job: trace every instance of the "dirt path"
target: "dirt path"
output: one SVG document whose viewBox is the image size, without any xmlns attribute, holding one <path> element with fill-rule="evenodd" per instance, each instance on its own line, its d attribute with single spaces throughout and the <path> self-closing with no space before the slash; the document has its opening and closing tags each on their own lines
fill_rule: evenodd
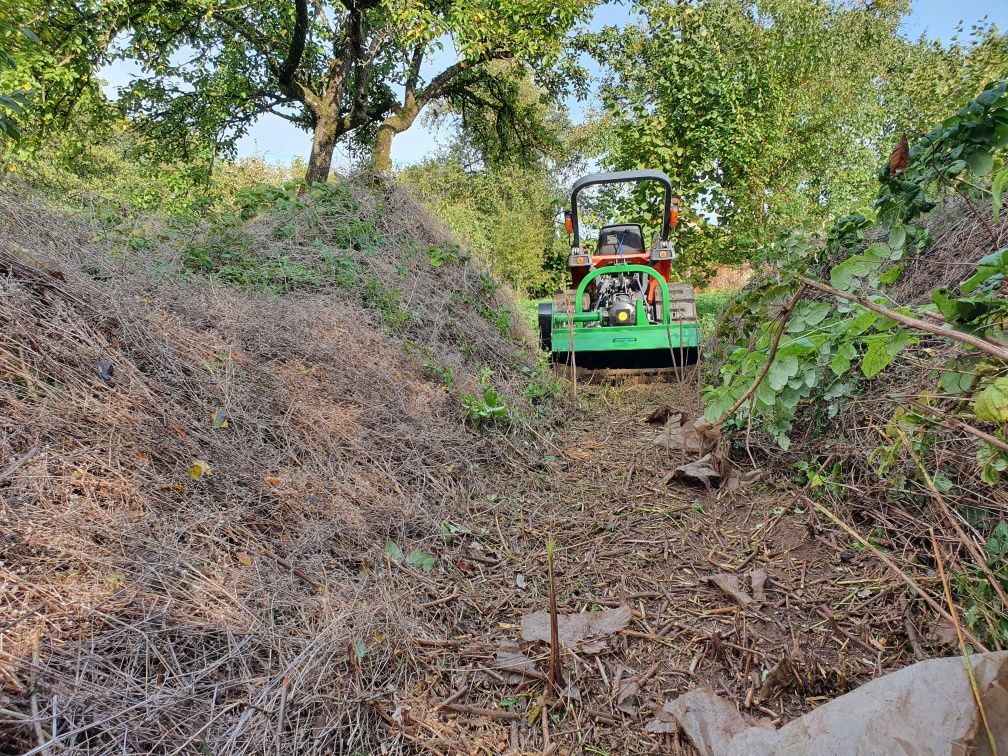
<svg viewBox="0 0 1008 756">
<path fill-rule="evenodd" d="M 640 753 L 681 749 L 674 736 L 649 733 L 647 726 L 663 703 L 698 685 L 709 685 L 751 714 L 783 722 L 904 661 L 903 622 L 897 599 L 902 593 L 873 561 L 849 551 L 845 540 L 823 529 L 799 497 L 780 482 L 760 483 L 723 497 L 664 480 L 680 460 L 652 443 L 655 431 L 643 418 L 662 403 L 693 412 L 696 394 L 678 384 L 580 387 L 582 410 L 554 440 L 558 452 L 516 478 L 499 481 L 495 491 L 447 528 L 456 530 L 441 559 L 451 564 L 450 575 L 426 586 L 430 598 L 420 612 L 421 625 L 452 627 L 450 636 L 421 639 L 430 676 L 392 725 L 406 743 L 442 752 L 541 752 L 550 742 L 569 753 Z M 555 538 L 557 596 L 560 614 L 628 607 L 632 616 L 619 631 L 601 634 L 601 643 L 564 646 L 563 669 L 571 697 L 542 716 L 541 697 L 548 665 L 548 643 L 521 640 L 523 615 L 548 609 L 545 543 Z M 712 576 L 736 575 L 743 597 L 735 599 L 708 581 Z M 758 592 L 759 571 L 765 573 L 764 601 L 747 599 Z M 618 614 L 605 618 L 620 625 Z"/>
</svg>

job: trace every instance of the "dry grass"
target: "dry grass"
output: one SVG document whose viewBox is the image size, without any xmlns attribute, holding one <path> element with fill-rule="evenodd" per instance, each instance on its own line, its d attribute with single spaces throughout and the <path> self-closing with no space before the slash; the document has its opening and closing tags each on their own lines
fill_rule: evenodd
<svg viewBox="0 0 1008 756">
<path fill-rule="evenodd" d="M 522 379 L 512 370 L 529 359 L 458 294 L 487 298 L 476 263 L 436 267 L 408 257 L 405 242 L 445 243 L 445 234 L 398 191 L 351 186 L 360 214 L 378 218 L 385 245 L 367 264 L 384 284 L 401 288 L 405 306 L 422 314 L 396 334 L 382 328 L 378 314 L 325 280 L 284 298 L 250 294 L 184 273 L 179 241 L 134 254 L 89 222 L 0 194 L 0 576 L 0 752 L 81 753 L 294 753 L 369 750 L 380 738 L 367 700 L 377 687 L 404 685 L 411 668 L 404 627 L 417 627 L 408 586 L 392 587 L 382 564 L 386 537 L 406 545 L 439 529 L 446 507 L 471 495 L 488 460 L 500 460 L 499 443 L 466 428 L 457 396 L 420 365 L 425 358 L 451 367 L 459 386 L 474 386 L 479 367 L 490 366 L 500 389 L 517 407 Z M 256 220 L 248 232 L 265 249 L 277 239 L 269 220 Z M 297 232 L 281 253 L 310 259 L 310 240 Z M 63 281 L 24 261 L 23 253 L 46 256 L 60 269 Z M 336 232 L 341 219 L 330 214 L 316 237 Z M 196 480 L 189 471 L 198 459 L 211 469 Z M 507 306 L 507 293 L 496 292 L 488 304 Z M 214 412 L 226 413 L 227 427 L 214 427 Z"/>
</svg>

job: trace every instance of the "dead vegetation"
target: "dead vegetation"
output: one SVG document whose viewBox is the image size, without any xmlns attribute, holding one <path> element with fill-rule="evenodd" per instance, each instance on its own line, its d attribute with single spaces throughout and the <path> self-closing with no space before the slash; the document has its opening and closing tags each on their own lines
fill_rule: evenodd
<svg viewBox="0 0 1008 756">
<path fill-rule="evenodd" d="M 282 297 L 251 294 L 187 273 L 177 244 L 131 253 L 101 228 L 4 195 L 0 200 L 0 559 L 1 705 L 4 749 L 104 753 L 113 751 L 245 753 L 250 749 L 349 751 L 373 741 L 377 719 L 364 691 L 410 683 L 406 629 L 419 626 L 409 587 L 389 584 L 382 551 L 388 537 L 405 545 L 440 528 L 447 507 L 470 496 L 486 463 L 500 457 L 500 443 L 466 428 L 455 385 L 472 390 L 481 367 L 491 368 L 500 391 L 517 408 L 529 361 L 473 303 L 502 307 L 509 300 L 486 287 L 484 273 L 471 261 L 436 267 L 396 244 L 446 244 L 435 225 L 397 192 L 386 193 L 379 228 L 385 239 L 380 255 L 355 257 L 385 286 L 402 289 L 401 309 L 419 314 L 394 331 L 354 291 L 320 282 L 311 291 Z M 271 249 L 274 228 L 262 221 L 248 230 L 258 249 Z M 374 193 L 357 185 L 352 190 L 363 206 Z M 330 226 L 316 235 L 331 241 L 341 229 Z M 454 387 L 448 391 L 440 377 L 450 370 Z M 411 264 L 408 278 L 396 269 Z"/>
</svg>

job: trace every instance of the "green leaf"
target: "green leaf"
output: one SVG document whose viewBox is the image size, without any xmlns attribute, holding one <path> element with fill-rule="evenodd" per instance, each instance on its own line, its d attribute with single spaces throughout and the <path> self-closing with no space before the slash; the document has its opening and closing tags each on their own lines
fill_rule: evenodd
<svg viewBox="0 0 1008 756">
<path fill-rule="evenodd" d="M 896 282 L 901 276 L 903 269 L 903 265 L 894 265 L 882 274 L 879 278 L 879 283 L 885 285 L 890 285 Z"/>
<path fill-rule="evenodd" d="M 1008 421 L 1008 377 L 1000 377 L 981 392 L 975 399 L 974 412 L 978 420 L 986 422 L 998 423 Z"/>
<path fill-rule="evenodd" d="M 972 386 L 974 378 L 972 374 L 965 373 L 954 370 L 943 371 L 939 380 L 939 386 L 943 392 L 951 394 L 961 394 L 969 391 Z"/>
<path fill-rule="evenodd" d="M 875 242 L 864 251 L 863 255 L 868 261 L 875 262 L 880 262 L 885 260 L 892 259 L 894 254 L 898 257 L 898 252 L 894 253 L 894 249 L 884 242 Z M 869 271 L 873 269 L 878 266 L 873 266 Z M 905 243 L 905 230 L 903 233 Z"/>
<path fill-rule="evenodd" d="M 1001 170 L 995 177 L 992 182 L 992 204 L 993 222 L 996 227 L 1000 222 L 1000 217 L 1002 202 L 1002 197 L 1004 190 L 1008 184 L 1008 167 Z"/>
<path fill-rule="evenodd" d="M 901 250 L 904 248 L 906 240 L 906 227 L 901 224 L 892 227 L 889 232 L 888 243 L 893 250 Z"/>
<path fill-rule="evenodd" d="M 389 539 L 385 546 L 385 552 L 392 561 L 398 564 L 402 562 L 404 558 L 404 554 L 398 545 L 393 540 Z"/>
<path fill-rule="evenodd" d="M 434 556 L 421 550 L 412 550 L 407 559 L 407 563 L 411 566 L 425 573 L 430 573 L 436 564 L 436 560 Z"/>
<path fill-rule="evenodd" d="M 851 336 L 857 336 L 867 331 L 879 318 L 879 314 L 872 310 L 864 309 L 861 313 L 848 322 L 846 330 L 847 334 Z"/>
<path fill-rule="evenodd" d="M 768 408 L 773 408 L 777 394 L 769 380 L 761 381 L 754 394 L 756 401 L 764 406 Z"/>
<path fill-rule="evenodd" d="M 863 358 L 861 369 L 865 377 L 870 378 L 874 377 L 889 365 L 893 358 L 888 348 L 889 337 L 883 338 L 874 338 L 869 341 L 868 347 Z"/>
<path fill-rule="evenodd" d="M 841 376 L 849 371 L 853 360 L 857 353 L 855 345 L 851 342 L 845 341 L 840 344 L 831 361 L 830 367 L 834 374 Z"/>
<path fill-rule="evenodd" d="M 932 292 L 931 297 L 932 301 L 936 306 L 941 314 L 947 319 L 954 320 L 957 314 L 957 309 L 955 301 L 949 297 L 947 290 L 943 289 L 937 289 Z"/>
<path fill-rule="evenodd" d="M 868 275 L 878 267 L 878 260 L 869 259 L 861 255 L 854 255 L 831 269 L 830 274 L 831 284 L 836 288 L 844 290 L 850 289 L 853 285 L 854 279 Z"/>
<path fill-rule="evenodd" d="M 809 326 L 814 326 L 819 324 L 827 317 L 833 307 L 828 303 L 812 303 L 808 310 L 803 314 L 802 318 L 804 323 Z"/>
<path fill-rule="evenodd" d="M 1008 273 L 1008 246 L 981 258 L 977 263 L 977 271 L 963 282 L 958 289 L 967 295 L 996 275 Z"/>
<path fill-rule="evenodd" d="M 799 368 L 799 363 L 797 358 L 791 355 L 778 355 L 770 367 L 767 378 L 771 386 L 774 390 L 779 391 L 787 385 L 789 379 L 797 375 Z"/>
<path fill-rule="evenodd" d="M 1008 557 L 1008 524 L 1005 520 L 1001 520 L 995 528 L 991 531 L 991 536 L 986 545 L 986 550 L 991 557 L 1000 558 Z"/>
<path fill-rule="evenodd" d="M 366 657 L 367 649 L 363 639 L 359 638 L 355 638 L 352 644 L 352 648 L 358 662 L 361 661 Z"/>
<path fill-rule="evenodd" d="M 990 172 L 993 166 L 993 158 L 992 153 L 984 149 L 980 149 L 970 153 L 965 159 L 973 175 L 980 177 L 985 176 Z"/>
</svg>

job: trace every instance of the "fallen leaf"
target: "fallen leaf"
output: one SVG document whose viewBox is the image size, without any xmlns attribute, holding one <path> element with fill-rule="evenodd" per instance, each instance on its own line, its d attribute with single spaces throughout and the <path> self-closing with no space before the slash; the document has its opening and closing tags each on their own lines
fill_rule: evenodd
<svg viewBox="0 0 1008 756">
<path fill-rule="evenodd" d="M 229 414 L 221 408 L 216 408 L 212 415 L 212 427 L 216 429 L 221 428 L 227 428 L 228 426 Z"/>
<path fill-rule="evenodd" d="M 954 624 L 949 620 L 945 618 L 938 618 L 932 626 L 930 630 L 929 636 L 942 646 L 947 647 L 956 646 L 958 643 L 958 636 L 956 632 Z"/>
<path fill-rule="evenodd" d="M 636 716 L 638 709 L 636 702 L 637 696 L 640 690 L 640 685 L 635 676 L 629 676 L 625 677 L 620 677 L 615 683 L 614 690 L 616 705 L 619 710 L 631 716 Z"/>
<path fill-rule="evenodd" d="M 264 482 L 269 485 L 274 486 L 278 485 L 283 481 L 278 477 L 272 476 L 268 476 L 264 478 Z"/>
<path fill-rule="evenodd" d="M 727 476 L 722 487 L 725 490 L 731 491 L 740 489 L 757 482 L 762 478 L 764 471 L 759 468 L 742 473 L 739 468 L 734 465 L 730 465 Z"/>
<path fill-rule="evenodd" d="M 794 685 L 796 681 L 801 681 L 794 661 L 786 655 L 766 673 L 758 695 L 761 700 L 766 700 L 776 691 L 785 691 Z"/>
<path fill-rule="evenodd" d="M 750 575 L 753 597 L 755 601 L 762 603 L 766 602 L 765 585 L 768 576 L 765 570 L 758 568 L 751 571 Z"/>
<path fill-rule="evenodd" d="M 425 573 L 430 573 L 436 565 L 436 558 L 430 554 L 420 550 L 412 550 L 406 560 L 409 565 Z"/>
<path fill-rule="evenodd" d="M 625 628 L 631 617 L 631 608 L 625 605 L 617 608 L 598 611 L 558 615 L 557 621 L 559 639 L 565 644 L 571 646 L 580 644 L 580 650 L 589 653 L 598 653 L 608 645 L 603 638 Z M 527 641 L 539 641 L 550 642 L 550 620 L 549 613 L 545 611 L 538 611 L 522 617 L 521 637 Z"/>
<path fill-rule="evenodd" d="M 385 545 L 385 552 L 394 563 L 400 563 L 404 560 L 404 555 L 400 547 L 393 541 L 390 538 Z"/>
<path fill-rule="evenodd" d="M 179 438 L 184 439 L 188 438 L 188 433 L 181 426 L 176 423 L 172 421 L 168 421 L 167 425 Z"/>
<path fill-rule="evenodd" d="M 677 467 L 673 472 L 671 477 L 691 483 L 698 483 L 703 485 L 705 489 L 710 490 L 717 487 L 722 479 L 722 474 L 715 466 L 717 460 L 713 454 L 707 454 L 699 459 Z"/>
<path fill-rule="evenodd" d="M 196 480 L 200 480 L 205 475 L 211 475 L 212 469 L 207 461 L 198 459 L 194 459 L 188 472 L 190 477 Z"/>
<path fill-rule="evenodd" d="M 247 552 L 241 551 L 237 553 L 237 558 L 240 564 L 246 567 L 252 566 L 253 562 L 252 558 Z"/>
<path fill-rule="evenodd" d="M 114 371 L 114 366 L 111 362 L 106 360 L 101 362 L 99 366 L 99 376 L 104 382 L 109 383 L 113 379 Z"/>
<path fill-rule="evenodd" d="M 692 423 L 685 423 L 681 413 L 671 416 L 662 431 L 653 438 L 653 445 L 662 447 L 672 450 L 679 450 L 691 453 L 699 453 L 703 447 L 703 439 Z"/>
<path fill-rule="evenodd" d="M 563 700 L 581 702 L 581 696 L 580 689 L 572 684 L 567 686 L 563 690 L 559 692 L 558 697 Z"/>
<path fill-rule="evenodd" d="M 645 731 L 657 734 L 675 734 L 679 729 L 675 715 L 663 707 L 657 711 L 654 717 L 645 725 Z"/>
<path fill-rule="evenodd" d="M 753 603 L 753 598 L 741 590 L 738 577 L 736 575 L 728 573 L 723 573 L 706 578 L 709 582 L 717 587 L 728 596 L 734 599 L 743 606 Z"/>
<path fill-rule="evenodd" d="M 676 413 L 670 405 L 666 404 L 662 404 L 649 414 L 644 420 L 649 424 L 664 424 L 668 422 L 673 415 L 681 418 L 682 413 Z"/>
<path fill-rule="evenodd" d="M 514 676 L 509 682 L 520 682 L 527 677 L 540 679 L 544 676 L 533 660 L 521 652 L 517 645 L 510 644 L 502 646 L 497 650 L 495 664 L 496 669 Z"/>
</svg>

